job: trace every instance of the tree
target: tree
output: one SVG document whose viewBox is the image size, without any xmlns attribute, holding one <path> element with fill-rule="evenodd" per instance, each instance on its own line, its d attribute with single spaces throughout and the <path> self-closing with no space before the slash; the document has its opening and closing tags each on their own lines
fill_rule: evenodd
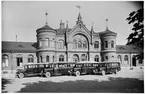
<svg viewBox="0 0 145 94">
<path fill-rule="evenodd" d="M 131 44 L 135 44 L 136 46 L 141 48 L 144 49 L 144 18 L 143 13 L 144 9 L 142 9 L 144 8 L 140 9 L 136 11 L 134 11 L 130 13 L 128 18 L 126 19 L 128 22 L 128 24 L 133 24 L 133 28 L 132 29 L 134 32 L 129 35 L 127 39 L 128 40 L 127 45 Z M 139 58 L 143 59 L 143 52 L 139 54 L 138 57 Z"/>
</svg>

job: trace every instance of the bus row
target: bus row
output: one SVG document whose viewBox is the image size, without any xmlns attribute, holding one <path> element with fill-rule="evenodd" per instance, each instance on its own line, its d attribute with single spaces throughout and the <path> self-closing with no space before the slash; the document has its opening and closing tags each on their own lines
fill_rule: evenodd
<svg viewBox="0 0 145 94">
<path fill-rule="evenodd" d="M 33 75 L 37 75 L 44 76 L 48 78 L 52 76 L 59 75 L 71 75 L 80 76 L 82 74 L 100 74 L 105 75 L 107 73 L 115 73 L 115 74 L 119 71 L 121 70 L 120 65 L 120 63 L 118 62 L 104 62 L 100 63 L 88 61 L 83 61 L 85 62 L 72 63 L 74 62 L 57 63 L 38 63 L 26 64 L 22 66 L 24 67 L 17 69 L 16 74 L 17 77 L 22 78 L 26 76 Z"/>
</svg>

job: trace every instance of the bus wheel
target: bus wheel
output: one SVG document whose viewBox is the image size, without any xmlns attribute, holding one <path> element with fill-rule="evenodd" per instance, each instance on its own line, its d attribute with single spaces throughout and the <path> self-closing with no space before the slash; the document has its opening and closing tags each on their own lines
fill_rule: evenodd
<svg viewBox="0 0 145 94">
<path fill-rule="evenodd" d="M 19 73 L 18 77 L 20 78 L 24 78 L 24 74 L 23 73 Z"/>
<path fill-rule="evenodd" d="M 105 71 L 103 69 L 101 72 L 103 76 L 105 75 Z"/>
<path fill-rule="evenodd" d="M 76 71 L 75 74 L 76 76 L 80 76 L 80 72 L 78 71 Z"/>
<path fill-rule="evenodd" d="M 51 77 L 51 73 L 50 72 L 46 72 L 45 75 L 47 78 Z"/>
</svg>

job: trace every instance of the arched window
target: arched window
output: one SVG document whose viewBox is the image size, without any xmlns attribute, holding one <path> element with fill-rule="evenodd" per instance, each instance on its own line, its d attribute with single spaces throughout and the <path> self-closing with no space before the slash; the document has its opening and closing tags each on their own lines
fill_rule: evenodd
<svg viewBox="0 0 145 94">
<path fill-rule="evenodd" d="M 114 41 L 111 41 L 111 48 L 114 48 Z"/>
<path fill-rule="evenodd" d="M 82 42 L 80 40 L 78 43 L 78 48 L 82 48 Z"/>
<path fill-rule="evenodd" d="M 114 56 L 112 56 L 112 61 L 114 61 Z"/>
<path fill-rule="evenodd" d="M 42 47 L 42 42 L 40 38 L 39 43 L 39 47 Z"/>
<path fill-rule="evenodd" d="M 105 41 L 105 48 L 108 48 L 108 41 Z"/>
<path fill-rule="evenodd" d="M 53 63 L 55 60 L 55 56 L 53 56 Z"/>
<path fill-rule="evenodd" d="M 46 62 L 49 62 L 49 56 L 46 56 Z"/>
<path fill-rule="evenodd" d="M 33 55 L 28 55 L 28 63 L 33 63 L 34 62 L 34 58 Z"/>
<path fill-rule="evenodd" d="M 41 55 L 40 57 L 40 61 L 42 64 L 42 59 L 43 59 Z"/>
<path fill-rule="evenodd" d="M 121 55 L 118 55 L 117 60 L 118 58 L 118 62 L 119 60 L 122 64 L 122 59 Z"/>
<path fill-rule="evenodd" d="M 94 48 L 99 48 L 99 43 L 100 42 L 96 41 L 94 43 Z"/>
<path fill-rule="evenodd" d="M 63 62 L 64 61 L 64 57 L 65 56 L 61 55 L 59 57 L 59 62 Z"/>
<path fill-rule="evenodd" d="M 108 56 L 105 56 L 105 61 L 108 61 Z"/>
<path fill-rule="evenodd" d="M 16 58 L 17 62 L 17 66 L 22 66 L 23 60 L 22 56 L 19 54 Z"/>
<path fill-rule="evenodd" d="M 4 54 L 3 56 L 2 54 L 2 67 L 8 67 L 9 58 L 8 55 Z"/>
<path fill-rule="evenodd" d="M 87 61 L 87 56 L 84 54 L 82 54 L 81 57 L 81 61 Z"/>
<path fill-rule="evenodd" d="M 125 55 L 124 57 L 124 61 L 128 61 L 128 55 Z"/>
<path fill-rule="evenodd" d="M 50 45 L 50 41 L 48 37 L 47 39 L 47 45 L 49 48 Z"/>
<path fill-rule="evenodd" d="M 64 48 L 64 41 L 63 40 L 59 40 L 59 44 L 58 42 L 59 46 L 59 48 L 62 49 Z"/>
<path fill-rule="evenodd" d="M 73 40 L 73 48 L 77 48 L 77 41 L 75 40 Z"/>
<path fill-rule="evenodd" d="M 73 57 L 73 62 L 78 62 L 79 60 L 79 56 L 76 54 L 74 54 Z"/>
<path fill-rule="evenodd" d="M 95 55 L 94 61 L 99 62 L 99 56 L 97 55 Z"/>
<path fill-rule="evenodd" d="M 87 48 L 87 43 L 88 42 L 84 41 L 83 46 L 83 48 Z"/>
</svg>

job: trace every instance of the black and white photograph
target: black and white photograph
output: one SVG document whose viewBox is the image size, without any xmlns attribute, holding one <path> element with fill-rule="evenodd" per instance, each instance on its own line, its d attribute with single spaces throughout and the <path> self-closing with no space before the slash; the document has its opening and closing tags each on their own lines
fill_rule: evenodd
<svg viewBox="0 0 145 94">
<path fill-rule="evenodd" d="M 2 0 L 1 3 L 1 39 L 1 93 L 144 93 L 144 1 L 8 1 Z"/>
</svg>

